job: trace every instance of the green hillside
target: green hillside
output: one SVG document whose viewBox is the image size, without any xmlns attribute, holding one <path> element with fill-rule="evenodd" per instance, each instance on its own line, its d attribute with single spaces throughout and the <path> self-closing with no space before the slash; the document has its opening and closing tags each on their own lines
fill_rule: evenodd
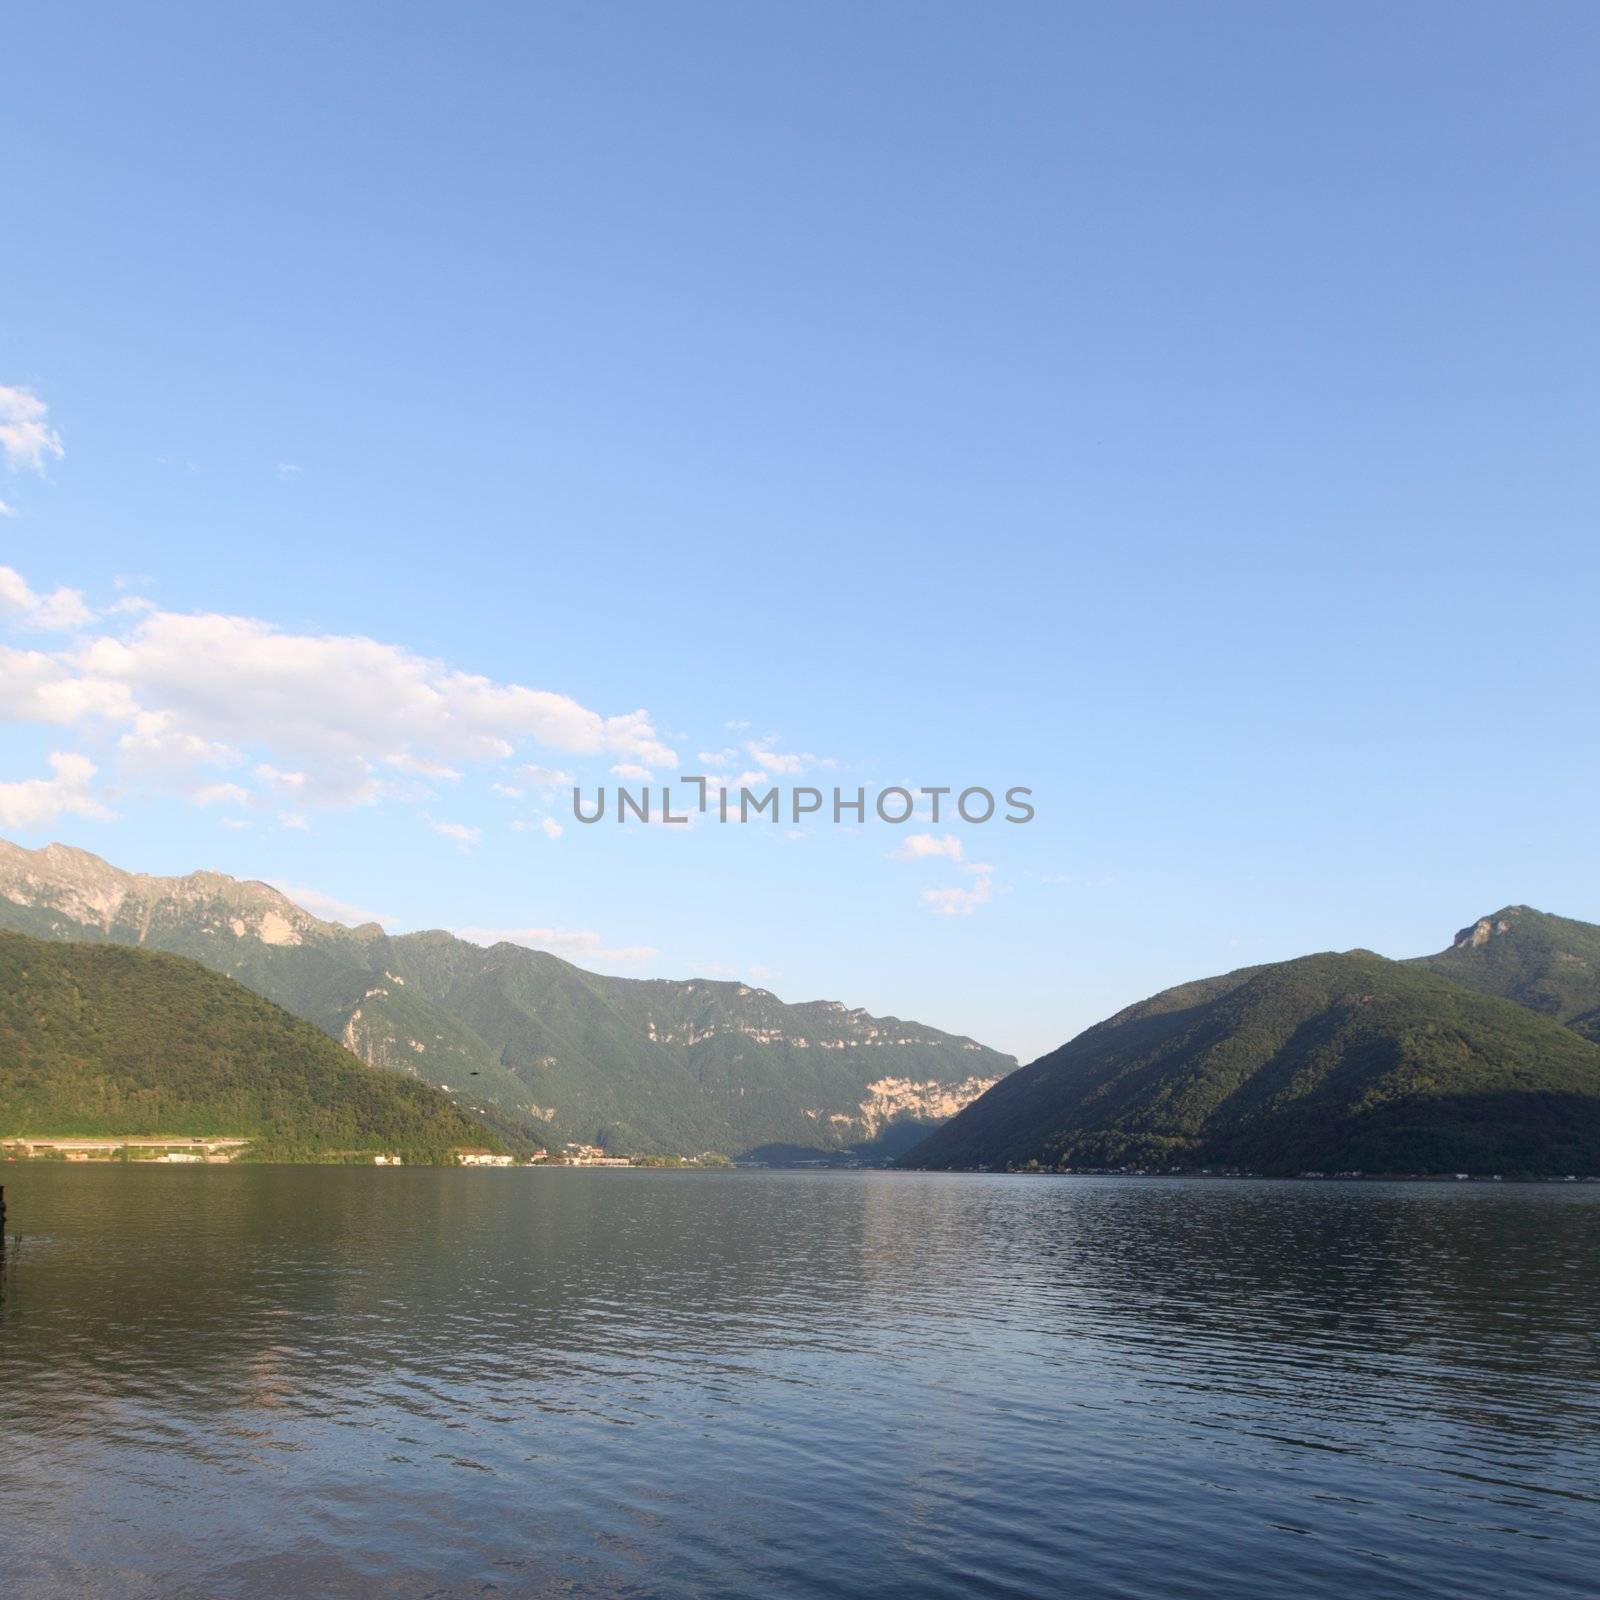
<svg viewBox="0 0 1600 1600">
<path fill-rule="evenodd" d="M 1510 906 L 1460 931 L 1449 950 L 1420 959 L 1415 963 L 1468 988 L 1508 999 L 1600 1042 L 1600 926 L 1544 913 L 1525 906 Z"/>
<path fill-rule="evenodd" d="M 1424 968 L 1359 951 L 1312 956 L 1179 986 L 1122 1012 L 1004 1080 L 913 1150 L 905 1164 L 933 1168 L 1040 1164 L 1079 1166 L 1236 1166 L 1256 1171 L 1600 1173 L 1600 1046 L 1506 999 L 1470 991 Z"/>
<path fill-rule="evenodd" d="M 1015 1065 L 1010 1058 L 918 1024 L 876 1017 L 829 1002 L 788 1005 L 767 991 L 734 982 L 631 980 L 588 973 L 554 956 L 506 943 L 485 950 L 441 932 L 387 939 L 383 963 L 488 1043 L 537 1105 L 583 1137 L 616 1149 L 651 1152 L 744 1151 L 774 1143 L 825 1151 L 875 1139 L 900 1121 L 940 1122 Z"/>
<path fill-rule="evenodd" d="M 419 1082 L 369 1067 L 314 1028 L 234 982 L 183 958 L 111 945 L 51 942 L 0 932 L 0 1138 L 19 1135 L 207 1134 L 249 1136 L 252 1157 L 267 1159 L 342 1159 L 393 1151 L 414 1162 L 444 1160 L 453 1147 L 494 1142 L 441 1093 Z"/>
</svg>

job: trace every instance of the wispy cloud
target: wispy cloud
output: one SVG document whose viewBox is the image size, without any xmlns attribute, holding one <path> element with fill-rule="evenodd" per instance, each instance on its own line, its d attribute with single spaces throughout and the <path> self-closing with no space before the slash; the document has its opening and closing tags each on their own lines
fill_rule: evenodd
<svg viewBox="0 0 1600 1600">
<path fill-rule="evenodd" d="M 390 916 L 365 909 L 348 901 L 311 887 L 296 885 L 276 879 L 268 879 L 269 884 L 304 910 L 321 919 L 351 926 L 358 926 L 365 923 L 375 923 L 386 926 L 395 920 Z"/>
<path fill-rule="evenodd" d="M 925 889 L 921 895 L 922 903 L 936 914 L 950 916 L 972 915 L 979 906 L 989 903 L 993 897 L 993 868 L 987 864 L 974 863 L 964 869 L 974 874 L 972 884 Z"/>
<path fill-rule="evenodd" d="M 10 469 L 28 468 L 42 474 L 47 458 L 59 458 L 65 453 L 59 435 L 46 421 L 47 406 L 28 388 L 0 385 L 0 451 Z"/>
<path fill-rule="evenodd" d="M 427 818 L 429 825 L 436 833 L 455 842 L 465 849 L 472 849 L 482 840 L 482 828 L 454 822 L 436 820 Z"/>
<path fill-rule="evenodd" d="M 565 770 L 533 764 L 524 764 L 517 769 L 516 775 L 530 788 L 544 792 L 571 787 L 575 781 L 573 774 Z"/>
<path fill-rule="evenodd" d="M 772 736 L 764 739 L 748 741 L 745 746 L 746 753 L 766 775 L 797 776 L 812 768 L 834 769 L 839 763 L 831 758 L 821 757 L 811 752 L 784 752 L 774 748 L 776 741 Z"/>
<path fill-rule="evenodd" d="M 195 790 L 190 797 L 195 805 L 204 807 L 215 805 L 242 805 L 247 803 L 250 797 L 248 792 L 240 786 L 232 783 L 217 783 L 203 786 Z"/>
<path fill-rule="evenodd" d="M 546 816 L 537 820 L 518 819 L 511 824 L 513 831 L 521 833 L 540 832 L 553 841 L 562 837 L 565 832 L 563 825 L 551 817 Z"/>
<path fill-rule="evenodd" d="M 924 889 L 920 896 L 921 902 L 935 914 L 949 916 L 971 915 L 979 906 L 989 903 L 993 897 L 995 867 L 991 863 L 966 861 L 962 841 L 953 834 L 920 833 L 908 836 L 894 855 L 899 860 L 945 860 L 954 864 L 971 879 L 970 883 Z"/>
<path fill-rule="evenodd" d="M 459 771 L 443 762 L 432 760 L 407 752 L 401 752 L 383 757 L 385 764 L 397 770 L 435 781 L 452 783 L 459 782 L 461 775 Z"/>
<path fill-rule="evenodd" d="M 964 850 L 960 839 L 952 834 L 936 835 L 929 833 L 909 835 L 894 853 L 897 859 L 910 860 L 942 858 L 957 862 L 963 859 Z"/>
</svg>

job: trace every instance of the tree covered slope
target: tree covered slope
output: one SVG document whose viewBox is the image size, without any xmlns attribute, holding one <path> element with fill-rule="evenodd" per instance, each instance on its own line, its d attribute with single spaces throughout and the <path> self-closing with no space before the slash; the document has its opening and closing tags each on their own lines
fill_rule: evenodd
<svg viewBox="0 0 1600 1600">
<path fill-rule="evenodd" d="M 905 1164 L 932 1168 L 1022 1165 L 1238 1166 L 1255 1171 L 1475 1172 L 1534 1173 L 1600 1172 L 1600 1046 L 1512 1001 L 1464 988 L 1425 967 L 1358 952 L 1310 956 L 1179 986 L 1129 1008 L 1005 1079 L 913 1150 Z"/>
<path fill-rule="evenodd" d="M 411 1161 L 446 1160 L 452 1148 L 487 1143 L 483 1128 L 430 1086 L 366 1065 L 313 1027 L 240 985 L 185 958 L 105 944 L 51 942 L 0 932 L 0 1138 L 33 1135 L 203 1134 L 250 1137 L 253 1156 L 282 1159 L 339 1159 L 395 1151 Z"/>
</svg>

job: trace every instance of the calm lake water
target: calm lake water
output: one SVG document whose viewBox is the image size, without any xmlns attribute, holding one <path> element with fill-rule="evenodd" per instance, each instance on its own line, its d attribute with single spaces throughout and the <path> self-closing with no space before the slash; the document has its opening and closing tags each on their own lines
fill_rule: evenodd
<svg viewBox="0 0 1600 1600">
<path fill-rule="evenodd" d="M 40 1596 L 983 1596 L 1181 1597 L 1592 1596 L 1600 1589 L 1600 1189 L 888 1175 L 1 1167 L 15 1234 L 0 1295 L 0 1589 L 11 1600 Z"/>
</svg>

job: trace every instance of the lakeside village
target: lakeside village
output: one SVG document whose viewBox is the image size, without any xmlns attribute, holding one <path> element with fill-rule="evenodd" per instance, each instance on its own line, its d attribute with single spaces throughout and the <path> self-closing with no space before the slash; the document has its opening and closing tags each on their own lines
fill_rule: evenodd
<svg viewBox="0 0 1600 1600">
<path fill-rule="evenodd" d="M 167 1164 L 230 1164 L 240 1157 L 251 1142 L 246 1138 L 226 1136 L 115 1136 L 99 1137 L 51 1136 L 17 1136 L 0 1139 L 0 1161 L 39 1160 L 77 1162 L 147 1162 Z M 699 1156 L 613 1156 L 598 1146 L 568 1142 L 555 1152 L 538 1149 L 521 1158 L 482 1147 L 459 1147 L 450 1152 L 456 1166 L 476 1168 L 533 1167 L 716 1167 L 730 1165 L 725 1157 L 709 1152 Z M 375 1166 L 404 1166 L 402 1155 L 379 1153 L 370 1157 Z"/>
</svg>

